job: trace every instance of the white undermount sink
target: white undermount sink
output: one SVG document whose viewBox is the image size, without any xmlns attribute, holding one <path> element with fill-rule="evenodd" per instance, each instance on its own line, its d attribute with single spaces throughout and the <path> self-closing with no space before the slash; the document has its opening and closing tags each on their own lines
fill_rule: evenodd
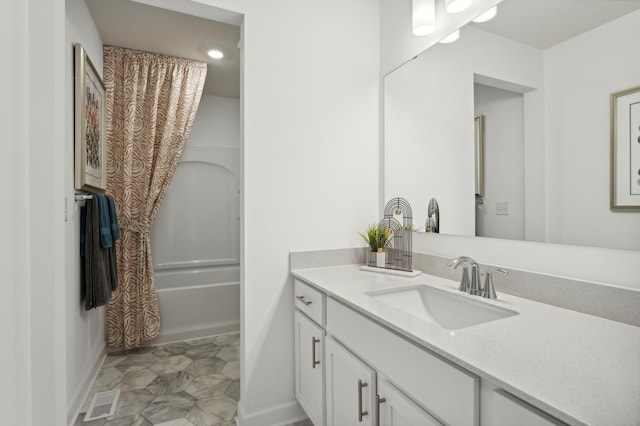
<svg viewBox="0 0 640 426">
<path fill-rule="evenodd" d="M 455 330 L 496 320 L 519 314 L 514 311 L 489 304 L 479 296 L 471 296 L 463 293 L 457 294 L 445 291 L 426 285 L 413 285 L 397 288 L 372 291 L 365 293 L 381 302 L 409 314 L 432 323 L 437 324 L 446 329 Z"/>
</svg>

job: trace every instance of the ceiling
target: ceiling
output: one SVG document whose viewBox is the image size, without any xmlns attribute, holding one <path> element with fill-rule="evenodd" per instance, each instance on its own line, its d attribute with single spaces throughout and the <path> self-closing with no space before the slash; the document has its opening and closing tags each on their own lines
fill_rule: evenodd
<svg viewBox="0 0 640 426">
<path fill-rule="evenodd" d="M 208 72 L 204 90 L 205 94 L 239 99 L 240 87 L 240 26 L 215 21 L 144 4 L 139 0 L 85 0 L 104 44 L 117 46 L 203 61 L 208 63 Z M 504 0 L 498 7 L 498 15 L 491 21 L 480 24 L 471 24 L 485 31 L 491 32 L 540 49 L 545 49 L 626 14 L 640 7 L 640 0 Z M 220 60 L 212 60 L 207 55 L 207 51 L 213 48 L 221 50 L 226 56 Z"/>
<path fill-rule="evenodd" d="M 545 49 L 560 43 L 631 12 L 636 9 L 640 8 L 640 0 L 504 0 L 498 7 L 498 15 L 490 21 L 479 24 L 471 24 L 478 28 L 539 49 Z"/>
<path fill-rule="evenodd" d="M 239 99 L 240 90 L 240 51 L 239 47 L 240 33 L 239 26 L 210 20 L 143 4 L 129 0 L 85 0 L 104 44 L 157 53 L 207 62 L 208 68 L 204 90 L 205 94 Z M 223 59 L 215 60 L 208 57 L 207 52 L 210 48 L 222 51 L 225 55 Z"/>
</svg>

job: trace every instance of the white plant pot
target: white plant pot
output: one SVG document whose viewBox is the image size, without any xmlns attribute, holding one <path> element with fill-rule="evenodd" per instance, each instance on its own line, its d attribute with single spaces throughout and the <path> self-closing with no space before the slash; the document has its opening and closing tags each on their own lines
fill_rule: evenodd
<svg viewBox="0 0 640 426">
<path fill-rule="evenodd" d="M 376 266 L 379 267 L 383 268 L 385 267 L 386 259 L 386 253 L 384 252 L 376 252 Z"/>
</svg>

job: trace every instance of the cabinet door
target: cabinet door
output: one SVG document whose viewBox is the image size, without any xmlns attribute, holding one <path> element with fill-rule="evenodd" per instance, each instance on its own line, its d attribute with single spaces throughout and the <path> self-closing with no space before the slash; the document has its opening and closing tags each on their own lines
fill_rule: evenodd
<svg viewBox="0 0 640 426">
<path fill-rule="evenodd" d="M 379 425 L 390 426 L 441 426 L 441 424 L 426 411 L 415 403 L 394 386 L 384 379 L 378 381 L 378 395 Z"/>
<path fill-rule="evenodd" d="M 324 365 L 323 358 L 324 330 L 303 314 L 296 310 L 294 319 L 295 323 L 295 386 L 296 396 L 301 405 L 315 426 L 322 426 L 324 422 L 324 406 L 323 401 L 324 393 L 323 369 Z"/>
<path fill-rule="evenodd" d="M 326 420 L 328 426 L 374 425 L 374 404 L 376 391 L 375 386 L 375 372 L 341 345 L 331 338 L 326 339 L 326 389 L 327 407 Z"/>
<path fill-rule="evenodd" d="M 563 425 L 563 423 L 510 394 L 502 390 L 496 390 L 493 394 L 493 401 L 491 409 L 492 418 L 492 424 L 498 426 L 510 426 L 516 424 L 520 426 L 552 426 Z"/>
</svg>

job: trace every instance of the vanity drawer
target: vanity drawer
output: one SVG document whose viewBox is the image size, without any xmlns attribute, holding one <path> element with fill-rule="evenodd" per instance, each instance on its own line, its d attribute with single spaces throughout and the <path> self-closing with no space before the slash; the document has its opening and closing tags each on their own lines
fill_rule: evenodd
<svg viewBox="0 0 640 426">
<path fill-rule="evenodd" d="M 440 421 L 446 424 L 475 426 L 479 425 L 479 377 L 455 366 L 429 351 L 407 340 L 332 298 L 327 298 L 327 332 L 338 340 L 363 359 L 378 371 L 386 376 L 402 391 Z"/>
<path fill-rule="evenodd" d="M 321 292 L 303 282 L 296 279 L 294 283 L 295 301 L 295 306 L 320 325 L 324 325 L 325 299 L 325 295 Z"/>
</svg>

